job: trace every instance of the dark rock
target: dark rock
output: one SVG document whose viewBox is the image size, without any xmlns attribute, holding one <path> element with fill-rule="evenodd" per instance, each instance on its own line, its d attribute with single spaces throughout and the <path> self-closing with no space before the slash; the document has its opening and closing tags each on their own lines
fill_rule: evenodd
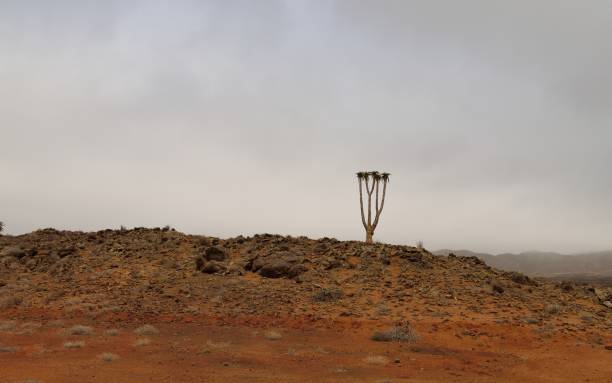
<svg viewBox="0 0 612 383">
<path fill-rule="evenodd" d="M 342 267 L 343 264 L 341 260 L 337 258 L 333 257 L 328 257 L 322 261 L 322 266 L 327 270 L 329 270 L 337 268 Z"/>
<path fill-rule="evenodd" d="M 281 260 L 276 260 L 269 263 L 264 264 L 259 270 L 259 275 L 269 278 L 278 278 L 286 276 L 289 276 L 289 271 L 293 265 L 285 261 Z"/>
<path fill-rule="evenodd" d="M 497 293 L 501 294 L 504 292 L 504 288 L 503 287 L 499 282 L 495 281 L 494 280 L 491 284 L 492 290 Z"/>
<path fill-rule="evenodd" d="M 378 255 L 378 259 L 382 264 L 386 265 L 390 265 L 391 262 L 389 257 L 387 254 L 383 253 Z"/>
<path fill-rule="evenodd" d="M 568 292 L 573 290 L 573 288 L 574 288 L 572 283 L 568 281 L 562 281 L 560 285 L 559 285 L 562 290 Z"/>
<path fill-rule="evenodd" d="M 262 276 L 270 278 L 279 278 L 283 277 L 294 278 L 308 270 L 305 266 L 301 264 L 303 258 L 287 251 L 278 252 L 272 253 L 266 256 L 261 256 L 254 259 L 244 268 L 258 273 Z"/>
<path fill-rule="evenodd" d="M 11 246 L 4 248 L 0 254 L 0 256 L 5 257 L 13 257 L 19 259 L 25 256 L 26 252 L 22 249 L 19 247 L 14 246 Z"/>
<path fill-rule="evenodd" d="M 205 250 L 204 257 L 206 260 L 211 261 L 225 261 L 227 258 L 227 256 L 224 250 L 224 249 L 219 246 L 212 246 L 214 247 L 209 247 Z"/>
<path fill-rule="evenodd" d="M 225 267 L 221 264 L 215 261 L 207 261 L 203 266 L 201 270 L 203 273 L 212 274 L 220 272 L 225 270 Z"/>
<path fill-rule="evenodd" d="M 66 247 L 59 250 L 58 249 L 57 255 L 61 258 L 74 254 L 76 251 L 75 247 L 71 247 Z"/>
<path fill-rule="evenodd" d="M 258 271 L 260 269 L 266 265 L 279 261 L 285 262 L 291 265 L 301 262 L 302 258 L 298 256 L 293 253 L 286 251 L 282 251 L 280 252 L 276 252 L 269 254 L 266 256 L 260 256 L 254 259 L 250 263 L 250 270 L 254 272 Z"/>
<path fill-rule="evenodd" d="M 523 274 L 518 272 L 512 271 L 513 272 L 508 272 L 507 271 L 506 276 L 514 282 L 518 284 L 529 285 L 533 284 L 533 282 L 530 278 Z"/>
</svg>

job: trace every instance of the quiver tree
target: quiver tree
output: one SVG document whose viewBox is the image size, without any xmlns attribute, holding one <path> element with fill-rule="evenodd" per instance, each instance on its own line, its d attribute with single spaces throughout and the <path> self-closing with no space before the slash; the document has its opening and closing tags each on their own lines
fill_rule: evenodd
<svg viewBox="0 0 612 383">
<path fill-rule="evenodd" d="M 374 232 L 379 222 L 380 216 L 383 210 L 384 206 L 387 185 L 389 181 L 390 173 L 380 173 L 377 171 L 371 171 L 369 172 L 364 171 L 356 173 L 357 175 L 359 185 L 360 203 L 362 223 L 366 232 L 365 243 L 372 243 Z M 367 195 L 367 220 L 364 208 L 363 187 L 364 183 Z M 375 198 L 374 213 L 374 220 L 372 223 L 372 201 L 373 193 Z M 381 181 L 383 183 L 381 196 L 379 187 Z"/>
</svg>

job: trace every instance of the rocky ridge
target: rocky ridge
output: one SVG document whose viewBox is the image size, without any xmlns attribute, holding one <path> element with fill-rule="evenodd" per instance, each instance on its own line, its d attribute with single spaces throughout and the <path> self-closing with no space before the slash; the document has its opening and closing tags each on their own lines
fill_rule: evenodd
<svg viewBox="0 0 612 383">
<path fill-rule="evenodd" d="M 556 330 L 569 333 L 612 330 L 612 313 L 609 291 L 588 286 L 533 279 L 519 273 L 495 270 L 476 257 L 436 256 L 423 249 L 405 246 L 344 241 L 328 238 L 314 239 L 266 234 L 225 239 L 183 234 L 168 228 L 137 228 L 130 230 L 106 230 L 89 233 L 46 229 L 19 236 L 0 236 L 0 312 L 27 308 L 98 317 L 129 313 L 135 315 L 210 315 L 226 317 L 245 316 L 296 316 L 317 320 L 375 320 L 396 321 L 426 317 L 470 319 L 487 316 L 499 323 L 533 327 L 544 332 Z"/>
</svg>

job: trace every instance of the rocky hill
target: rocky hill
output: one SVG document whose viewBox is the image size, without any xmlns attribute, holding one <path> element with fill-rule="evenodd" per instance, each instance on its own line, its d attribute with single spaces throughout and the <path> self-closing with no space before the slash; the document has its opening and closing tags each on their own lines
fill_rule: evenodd
<svg viewBox="0 0 612 383">
<path fill-rule="evenodd" d="M 405 246 L 344 242 L 331 238 L 313 239 L 265 234 L 225 239 L 187 235 L 172 230 L 136 228 L 132 230 L 107 230 L 90 233 L 61 231 L 47 229 L 20 236 L 0 236 L 0 288 L 3 308 L 14 306 L 46 308 L 52 310 L 89 312 L 96 315 L 113 312 L 156 313 L 179 313 L 256 314 L 267 313 L 276 315 L 301 313 L 317 317 L 400 318 L 410 313 L 419 314 L 451 315 L 452 311 L 483 311 L 483 307 L 512 308 L 515 321 L 523 321 L 526 316 L 546 317 L 545 307 L 552 304 L 562 305 L 569 313 L 591 313 L 593 323 L 609 326 L 609 296 L 592 288 L 537 281 L 518 273 L 493 269 L 476 257 L 437 257 L 423 249 Z"/>
<path fill-rule="evenodd" d="M 0 363 L 5 367 L 0 382 L 23 382 L 33 378 L 46 382 L 112 381 L 121 382 L 144 381 L 225 382 L 229 381 L 304 382 L 408 381 L 468 381 L 499 382 L 526 381 L 599 381 L 610 373 L 610 365 L 603 360 L 612 349 L 612 291 L 588 285 L 533 279 L 519 273 L 497 270 L 476 257 L 454 256 L 441 257 L 415 247 L 264 234 L 226 239 L 183 234 L 169 229 L 138 229 L 110 230 L 88 233 L 47 229 L 20 236 L 0 236 Z M 143 324 L 154 325 L 151 337 L 142 339 L 139 330 Z M 553 371 L 555 379 L 541 380 Z"/>
</svg>

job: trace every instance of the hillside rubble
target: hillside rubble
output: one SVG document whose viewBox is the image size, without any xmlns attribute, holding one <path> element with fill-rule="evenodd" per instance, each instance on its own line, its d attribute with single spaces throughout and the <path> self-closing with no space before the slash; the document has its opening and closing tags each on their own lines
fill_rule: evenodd
<svg viewBox="0 0 612 383">
<path fill-rule="evenodd" d="M 477 258 L 456 256 L 440 257 L 418 248 L 377 243 L 369 245 L 354 241 L 341 241 L 331 238 L 314 239 L 266 234 L 225 239 L 183 234 L 170 229 L 137 228 L 130 230 L 106 230 L 89 233 L 46 229 L 19 236 L 0 236 L 0 310 L 39 309 L 91 315 L 95 317 L 120 313 L 147 314 L 210 315 L 230 317 L 239 315 L 302 316 L 317 320 L 363 319 L 397 321 L 425 316 L 443 318 L 456 317 L 465 319 L 488 315 L 497 322 L 542 328 L 555 326 L 561 331 L 612 330 L 612 314 L 609 291 L 602 288 L 532 279 L 521 274 L 493 269 Z"/>
</svg>

